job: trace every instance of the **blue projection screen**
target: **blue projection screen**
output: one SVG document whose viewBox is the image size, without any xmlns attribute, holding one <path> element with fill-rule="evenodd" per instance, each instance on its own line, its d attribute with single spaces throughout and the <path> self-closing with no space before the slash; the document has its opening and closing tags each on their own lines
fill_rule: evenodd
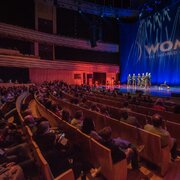
<svg viewBox="0 0 180 180">
<path fill-rule="evenodd" d="M 180 6 L 174 5 L 175 6 L 168 7 L 154 14 L 143 19 L 136 23 L 132 24 L 120 24 L 120 33 L 121 31 L 120 40 L 120 63 L 121 83 L 126 83 L 128 74 L 134 74 L 150 72 L 152 76 L 152 84 L 161 84 L 165 81 L 170 85 L 180 85 Z"/>
</svg>

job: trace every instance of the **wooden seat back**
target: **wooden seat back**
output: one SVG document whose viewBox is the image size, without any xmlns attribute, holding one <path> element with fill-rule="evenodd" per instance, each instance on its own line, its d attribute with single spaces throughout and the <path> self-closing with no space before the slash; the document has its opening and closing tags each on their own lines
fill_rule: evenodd
<svg viewBox="0 0 180 180">
<path fill-rule="evenodd" d="M 127 177 L 127 164 L 126 159 L 122 160 L 123 161 L 118 162 L 115 164 L 113 164 L 111 154 L 111 150 L 102 145 L 93 139 L 91 139 L 92 152 L 94 163 L 95 165 L 96 163 L 96 167 L 101 167 L 101 171 L 103 175 L 104 175 L 106 179 L 111 180 L 125 180 Z"/>
<path fill-rule="evenodd" d="M 74 180 L 75 179 L 74 174 L 72 170 L 73 169 L 70 169 L 61 174 L 57 177 L 53 180 Z"/>
<path fill-rule="evenodd" d="M 37 165 L 39 169 L 40 174 L 42 179 L 47 180 L 53 180 L 54 178 L 51 171 L 49 166 L 47 162 L 44 158 L 39 148 L 38 148 L 34 150 L 34 155 L 36 162 Z"/>
<path fill-rule="evenodd" d="M 86 115 L 88 117 L 92 118 L 95 124 L 96 130 L 98 130 L 102 129 L 105 125 L 105 121 L 104 116 L 100 114 L 84 108 L 70 103 L 62 100 L 60 99 L 56 99 L 56 103 L 57 101 L 61 106 L 64 109 L 66 109 L 70 111 L 72 118 L 75 115 L 76 111 L 82 110 L 85 116 Z M 55 98 L 51 96 L 52 99 L 55 100 Z"/>
<path fill-rule="evenodd" d="M 166 159 L 168 161 L 164 161 L 163 156 L 163 154 L 166 154 L 168 158 L 169 156 L 169 151 L 167 148 L 165 152 L 161 147 L 161 141 L 160 136 L 155 135 L 138 128 L 135 127 L 131 125 L 121 122 L 118 121 L 109 117 L 105 117 L 105 122 L 103 122 L 103 125 L 110 126 L 112 129 L 112 136 L 115 137 L 120 137 L 123 139 L 125 139 L 135 144 L 143 144 L 145 147 L 141 153 L 140 152 L 140 156 L 149 161 L 155 164 L 160 167 L 163 171 L 164 173 L 167 169 L 169 161 Z M 91 114 L 96 114 L 96 119 L 101 119 L 102 117 L 102 115 L 94 112 L 88 112 Z M 77 106 L 76 107 L 78 110 L 82 107 Z M 93 149 L 93 145 L 91 144 L 92 149 Z"/>
<path fill-rule="evenodd" d="M 138 138 L 138 133 L 139 129 L 133 126 L 123 122 L 120 122 L 114 119 L 108 118 L 107 119 L 107 125 L 111 127 L 112 131 L 112 137 L 121 137 L 121 138 L 129 141 L 135 144 L 137 144 L 137 142 L 141 143 Z"/>
<path fill-rule="evenodd" d="M 50 124 L 51 127 L 58 127 L 59 125 L 58 121 L 56 120 L 54 116 L 52 116 L 50 112 L 49 113 L 48 109 L 45 109 L 47 108 L 40 103 L 38 102 L 40 101 L 36 100 L 37 104 L 37 106 L 38 110 L 41 115 L 42 116 L 48 120 Z"/>
<path fill-rule="evenodd" d="M 168 146 L 163 148 L 161 146 L 161 137 L 152 133 L 148 132 L 144 130 L 140 129 L 139 132 L 140 133 L 139 137 L 141 142 L 143 142 L 144 146 L 144 148 L 140 154 L 140 156 L 149 161 L 155 164 L 160 167 L 161 171 L 161 175 L 164 176 L 168 169 L 170 160 L 170 151 Z"/>
<path fill-rule="evenodd" d="M 180 124 L 178 123 L 167 121 L 166 124 L 167 129 L 171 136 L 172 137 L 174 137 L 175 138 L 177 142 L 178 148 L 180 148 Z"/>
</svg>

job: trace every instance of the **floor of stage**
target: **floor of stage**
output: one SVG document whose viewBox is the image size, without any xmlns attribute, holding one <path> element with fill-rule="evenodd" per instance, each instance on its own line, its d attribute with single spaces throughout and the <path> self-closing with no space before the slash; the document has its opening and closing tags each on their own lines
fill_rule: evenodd
<svg viewBox="0 0 180 180">
<path fill-rule="evenodd" d="M 118 89 L 119 91 L 120 92 L 125 93 L 129 92 L 133 94 L 135 94 L 137 90 L 138 91 L 142 91 L 144 95 L 148 95 L 164 97 L 170 97 L 174 95 L 177 97 L 177 96 L 180 97 L 180 86 L 173 87 L 153 86 L 149 87 L 151 88 L 146 88 L 135 86 L 137 87 L 132 86 L 122 85 L 120 86 L 99 86 L 99 88 L 104 88 L 113 90 L 114 89 Z"/>
</svg>

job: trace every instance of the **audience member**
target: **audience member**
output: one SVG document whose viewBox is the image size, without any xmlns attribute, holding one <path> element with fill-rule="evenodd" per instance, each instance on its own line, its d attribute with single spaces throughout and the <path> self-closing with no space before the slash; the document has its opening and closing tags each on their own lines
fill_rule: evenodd
<svg viewBox="0 0 180 180">
<path fill-rule="evenodd" d="M 121 111 L 121 117 L 120 121 L 127 123 L 131 125 L 133 125 L 137 127 L 141 127 L 136 117 L 132 116 L 129 116 L 128 112 L 126 110 L 122 110 L 124 111 Z"/>
<path fill-rule="evenodd" d="M 162 128 L 163 121 L 162 117 L 158 114 L 154 114 L 152 117 L 152 125 L 148 124 L 147 123 L 144 127 L 145 130 L 158 135 L 161 137 L 161 146 L 164 147 L 169 146 L 170 150 L 171 148 L 171 153 L 172 159 L 175 159 L 177 155 L 177 151 L 176 150 L 177 144 L 175 139 L 171 137 L 170 133 L 166 130 Z"/>
<path fill-rule="evenodd" d="M 99 134 L 103 139 L 103 144 L 107 147 L 111 149 L 112 157 L 113 161 L 121 160 L 125 158 L 126 157 L 129 162 L 130 160 L 132 168 L 135 169 L 139 168 L 138 161 L 138 154 L 136 149 L 134 145 L 129 142 L 125 140 L 120 138 L 121 137 L 116 138 L 112 138 L 111 135 L 112 135 L 112 131 L 111 127 L 104 127 L 99 133 Z"/>
<path fill-rule="evenodd" d="M 62 120 L 67 121 L 65 122 L 71 123 L 71 120 L 69 111 L 65 110 L 62 110 Z"/>
<path fill-rule="evenodd" d="M 81 111 L 77 111 L 75 114 L 75 115 L 71 122 L 72 125 L 79 129 L 81 129 L 83 122 L 83 112 Z"/>
<path fill-rule="evenodd" d="M 165 111 L 166 109 L 162 99 L 160 98 L 158 98 L 154 104 L 152 108 L 155 110 L 160 111 Z"/>
<path fill-rule="evenodd" d="M 123 104 L 123 107 L 119 109 L 122 111 L 124 111 L 124 110 L 128 112 L 132 110 L 127 106 L 129 106 L 129 102 L 127 101 L 126 100 Z"/>
<path fill-rule="evenodd" d="M 94 123 L 92 119 L 88 117 L 85 117 L 83 121 L 82 130 L 82 132 L 90 136 L 96 140 L 100 142 L 102 141 L 101 135 L 100 137 L 96 131 L 95 132 L 95 127 Z"/>
</svg>

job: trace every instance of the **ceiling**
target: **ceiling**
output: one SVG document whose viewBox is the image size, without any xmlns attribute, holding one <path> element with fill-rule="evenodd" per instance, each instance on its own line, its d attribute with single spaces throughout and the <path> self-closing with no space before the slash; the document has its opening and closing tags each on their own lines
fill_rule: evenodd
<svg viewBox="0 0 180 180">
<path fill-rule="evenodd" d="M 150 0 L 85 0 L 85 1 L 99 4 L 107 6 L 115 7 L 120 8 L 125 8 L 138 9 L 145 3 L 149 1 Z"/>
</svg>

